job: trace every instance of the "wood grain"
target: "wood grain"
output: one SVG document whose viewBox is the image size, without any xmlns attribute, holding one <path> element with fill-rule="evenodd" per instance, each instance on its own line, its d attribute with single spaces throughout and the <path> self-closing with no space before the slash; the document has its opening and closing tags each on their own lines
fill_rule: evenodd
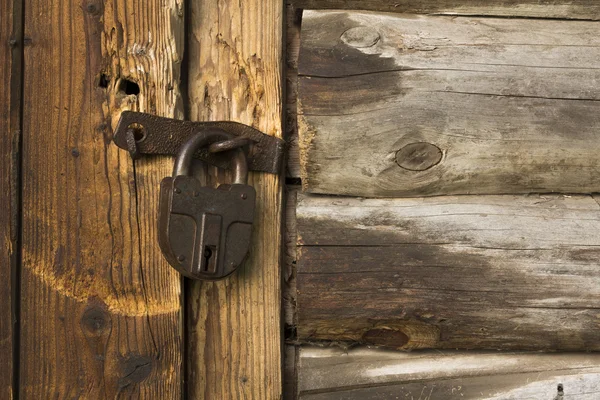
<svg viewBox="0 0 600 400">
<path fill-rule="evenodd" d="M 485 399 L 567 399 L 590 400 L 600 397 L 600 356 L 596 354 L 574 353 L 550 354 L 529 353 L 467 352 L 422 352 L 402 353 L 391 351 L 362 348 L 347 350 L 332 348 L 303 347 L 300 351 L 299 378 L 301 400 L 345 399 L 349 400 L 368 399 L 405 399 L 449 400 L 456 399 L 466 400 Z M 559 397 L 558 385 L 562 385 L 563 397 Z"/>
<path fill-rule="evenodd" d="M 381 11 L 405 13 L 490 16 L 550 18 L 556 18 L 594 20 L 600 20 L 600 5 L 593 0 L 579 0 L 573 1 L 563 0 L 433 0 L 287 0 L 293 6 L 304 9 L 340 9 Z"/>
<path fill-rule="evenodd" d="M 156 0 L 81 1 L 61 0 L 53 2 L 30 0 L 25 6 L 25 35 L 31 40 L 25 51 L 23 155 L 23 248 L 21 330 L 21 398 L 179 398 L 182 392 L 181 277 L 162 259 L 156 239 L 156 221 L 159 180 L 170 172 L 171 161 L 163 158 L 148 158 L 133 163 L 131 157 L 112 143 L 112 130 L 122 109 L 133 109 L 168 116 L 181 116 L 181 99 L 178 86 L 183 39 L 183 11 L 181 2 Z"/>
<path fill-rule="evenodd" d="M 297 269 L 298 336 L 301 341 L 336 341 L 371 344 L 400 349 L 424 348 L 467 349 L 560 350 L 570 351 L 600 350 L 599 314 L 600 302 L 600 269 L 598 262 L 600 211 L 599 200 L 590 196 L 454 196 L 414 199 L 359 199 L 304 195 L 299 198 L 297 210 L 299 243 Z"/>
<path fill-rule="evenodd" d="M 283 269 L 283 290 L 282 297 L 284 321 L 284 331 L 286 344 L 284 354 L 284 400 L 293 400 L 297 399 L 297 359 L 298 347 L 294 345 L 296 341 L 297 313 L 296 314 L 297 302 L 297 289 L 296 285 L 297 273 L 296 267 L 297 257 L 297 243 L 296 216 L 297 196 L 301 189 L 298 185 L 286 185 L 285 236 L 285 255 Z"/>
<path fill-rule="evenodd" d="M 298 123 L 297 119 L 298 106 L 297 102 L 298 94 L 298 61 L 300 46 L 302 11 L 288 5 L 286 12 L 286 71 L 285 75 L 286 89 L 286 112 L 285 116 L 286 124 L 286 140 L 288 144 L 287 159 L 287 177 L 299 178 L 301 173 L 300 168 L 298 138 Z"/>
<path fill-rule="evenodd" d="M 0 74 L 0 82 L 5 83 L 0 93 L 0 189 L 0 204 L 3 209 L 0 215 L 0 295 L 2 299 L 0 310 L 0 390 L 0 398 L 13 400 L 18 394 L 18 388 L 13 386 L 18 377 L 17 366 L 14 362 L 18 340 L 18 294 L 19 242 L 20 181 L 19 176 L 20 162 L 19 158 L 21 133 L 22 62 L 23 48 L 22 3 L 18 1 L 2 1 L 0 5 Z"/>
<path fill-rule="evenodd" d="M 298 396 L 297 384 L 298 385 L 297 355 L 299 351 L 299 347 L 291 345 L 285 345 L 284 350 L 284 376 L 283 395 L 282 400 L 296 400 Z"/>
<path fill-rule="evenodd" d="M 284 318 L 286 330 L 294 329 L 297 321 L 296 308 L 296 286 L 297 272 L 296 268 L 297 258 L 297 237 L 296 216 L 297 198 L 298 194 L 301 190 L 300 186 L 292 185 L 286 185 L 285 240 L 285 249 L 286 251 L 284 265 L 284 274 L 283 279 L 284 285 L 283 294 Z"/>
<path fill-rule="evenodd" d="M 281 176 L 255 173 L 248 178 L 257 193 L 253 239 L 248 260 L 237 273 L 223 281 L 211 283 L 191 282 L 188 294 L 188 395 L 190 399 L 279 399 L 282 393 L 281 295 L 282 226 L 283 206 Z M 270 135 L 282 137 L 283 65 L 283 2 L 271 0 L 230 1 L 212 2 L 193 0 L 189 2 L 188 73 L 189 117 L 193 120 L 232 120 L 250 125 Z"/>
<path fill-rule="evenodd" d="M 511 19 L 418 16 L 349 12 L 305 11 L 302 24 L 302 44 L 299 61 L 300 159 L 303 187 L 310 192 L 375 197 L 424 196 L 446 194 L 484 194 L 550 192 L 588 193 L 600 190 L 597 153 L 600 148 L 597 133 L 600 123 L 600 97 L 595 89 L 600 79 L 600 39 L 597 22 Z"/>
</svg>

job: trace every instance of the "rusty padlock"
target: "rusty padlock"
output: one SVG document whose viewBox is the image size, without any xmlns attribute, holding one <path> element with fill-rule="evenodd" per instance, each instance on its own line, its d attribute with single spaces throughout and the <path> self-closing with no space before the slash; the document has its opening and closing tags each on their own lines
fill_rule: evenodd
<svg viewBox="0 0 600 400">
<path fill-rule="evenodd" d="M 246 257 L 250 245 L 254 213 L 256 192 L 252 186 L 247 185 L 248 170 L 245 153 L 239 148 L 229 151 L 233 158 L 234 172 L 233 184 L 223 184 L 216 188 L 202 186 L 199 180 L 191 176 L 191 161 L 196 151 L 217 141 L 230 140 L 234 137 L 223 131 L 215 129 L 194 135 L 181 147 L 176 159 L 172 177 L 165 178 L 161 181 L 158 226 L 160 247 L 169 264 L 185 276 L 193 279 L 210 280 L 222 279 L 234 272 Z"/>
</svg>

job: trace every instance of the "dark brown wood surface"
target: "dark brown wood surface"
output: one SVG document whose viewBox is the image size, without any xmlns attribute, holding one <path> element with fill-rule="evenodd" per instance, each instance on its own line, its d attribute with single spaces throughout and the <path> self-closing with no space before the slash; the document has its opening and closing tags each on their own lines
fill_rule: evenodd
<svg viewBox="0 0 600 400">
<path fill-rule="evenodd" d="M 304 9 L 338 9 L 384 11 L 402 13 L 462 15 L 508 16 L 546 18 L 557 18 L 595 20 L 600 19 L 600 5 L 594 0 L 507 0 L 288 0 L 288 2 L 296 7 Z"/>
<path fill-rule="evenodd" d="M 298 140 L 298 123 L 297 118 L 298 106 L 297 102 L 298 94 L 298 61 L 300 46 L 302 11 L 288 5 L 286 15 L 286 69 L 285 73 L 286 91 L 286 112 L 285 116 L 286 136 L 286 141 L 288 142 L 287 163 L 287 177 L 300 178 L 300 166 Z"/>
<path fill-rule="evenodd" d="M 432 348 L 600 351 L 600 331 L 598 327 L 598 310 L 600 306 L 600 268 L 598 264 L 598 249 L 600 245 L 600 208 L 598 199 L 591 196 L 454 196 L 414 199 L 363 199 L 300 195 L 297 209 L 298 252 L 297 271 L 298 337 L 301 342 L 328 341 L 372 344 L 401 349 Z"/>
<path fill-rule="evenodd" d="M 162 258 L 156 240 L 156 209 L 160 179 L 171 171 L 172 161 L 165 158 L 145 158 L 134 163 L 128 153 L 112 143 L 112 132 L 121 110 L 134 109 L 166 116 L 182 116 L 178 83 L 183 41 L 183 4 L 157 1 L 56 1 L 30 0 L 25 3 L 25 36 L 30 40 L 25 50 L 23 153 L 23 242 L 21 302 L 20 399 L 75 398 L 99 399 L 112 398 L 142 398 L 175 399 L 182 394 L 182 334 L 180 277 Z"/>
<path fill-rule="evenodd" d="M 0 205 L 2 209 L 0 215 L 0 286 L 0 399 L 14 399 L 15 393 L 14 382 L 18 375 L 15 369 L 19 366 L 14 364 L 14 350 L 18 342 L 18 326 L 15 321 L 18 316 L 17 279 L 19 255 L 19 198 L 20 194 L 19 181 L 19 151 L 21 112 L 22 54 L 23 50 L 22 5 L 20 1 L 1 1 L 0 7 L 0 78 L 3 85 L 0 94 Z"/>
<path fill-rule="evenodd" d="M 597 132 L 600 125 L 600 97 L 594 88 L 600 77 L 597 61 L 600 57 L 600 39 L 597 22 L 467 17 L 421 16 L 386 13 L 305 11 L 303 15 L 299 71 L 299 103 L 300 162 L 303 187 L 309 192 L 374 197 L 397 197 L 454 194 L 485 194 L 541 192 L 588 193 L 600 190 L 597 153 L 600 148 Z"/>
<path fill-rule="evenodd" d="M 235 274 L 220 282 L 191 282 L 187 293 L 188 375 L 188 395 L 190 399 L 279 399 L 282 394 L 281 289 L 282 231 L 283 201 L 281 176 L 261 173 L 251 173 L 248 181 L 258 191 L 252 240 L 249 257 Z M 250 125 L 270 135 L 283 136 L 283 2 L 275 0 L 212 1 L 192 0 L 189 5 L 187 53 L 189 78 L 187 89 L 190 120 L 231 120 Z M 225 181 L 227 175 L 220 172 L 208 180 L 212 183 Z"/>
</svg>

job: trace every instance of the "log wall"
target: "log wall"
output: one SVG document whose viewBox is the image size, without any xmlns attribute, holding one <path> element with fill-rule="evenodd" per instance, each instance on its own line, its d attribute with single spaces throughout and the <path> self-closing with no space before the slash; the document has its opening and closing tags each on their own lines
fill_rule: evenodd
<svg viewBox="0 0 600 400">
<path fill-rule="evenodd" d="M 303 15 L 298 84 L 300 165 L 303 189 L 315 193 L 376 197 L 397 197 L 454 194 L 486 194 L 543 192 L 586 193 L 600 190 L 597 155 L 600 144 L 596 133 L 600 125 L 600 98 L 594 86 L 600 79 L 597 61 L 600 57 L 600 39 L 596 22 L 427 16 L 356 12 L 305 11 Z"/>
<path fill-rule="evenodd" d="M 600 244 L 600 208 L 598 199 L 592 196 L 535 195 L 527 196 L 450 196 L 414 199 L 359 199 L 301 195 L 296 209 L 298 240 L 297 285 L 298 338 L 303 341 L 336 341 L 371 344 L 400 349 L 434 348 L 457 349 L 576 350 L 600 350 L 598 309 L 600 305 L 600 278 L 598 260 Z"/>
</svg>

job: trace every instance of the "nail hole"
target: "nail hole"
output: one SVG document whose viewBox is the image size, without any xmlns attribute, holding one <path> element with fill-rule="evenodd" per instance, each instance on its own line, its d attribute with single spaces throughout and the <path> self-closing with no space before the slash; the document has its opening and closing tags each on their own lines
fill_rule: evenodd
<svg viewBox="0 0 600 400">
<path fill-rule="evenodd" d="M 110 77 L 107 75 L 103 73 L 101 73 L 99 81 L 98 86 L 102 88 L 108 88 L 110 80 Z"/>
<path fill-rule="evenodd" d="M 130 80 L 124 78 L 119 80 L 118 89 L 118 91 L 125 94 L 126 95 L 137 95 L 140 93 L 140 89 L 138 84 Z"/>
<path fill-rule="evenodd" d="M 87 9 L 88 13 L 95 15 L 98 13 L 98 8 L 95 4 L 91 3 L 86 6 L 86 11 Z"/>
<path fill-rule="evenodd" d="M 136 142 L 140 142 L 144 140 L 146 137 L 146 130 L 144 126 L 138 123 L 133 123 L 129 125 L 128 124 L 127 130 L 133 131 L 134 138 Z"/>
</svg>

